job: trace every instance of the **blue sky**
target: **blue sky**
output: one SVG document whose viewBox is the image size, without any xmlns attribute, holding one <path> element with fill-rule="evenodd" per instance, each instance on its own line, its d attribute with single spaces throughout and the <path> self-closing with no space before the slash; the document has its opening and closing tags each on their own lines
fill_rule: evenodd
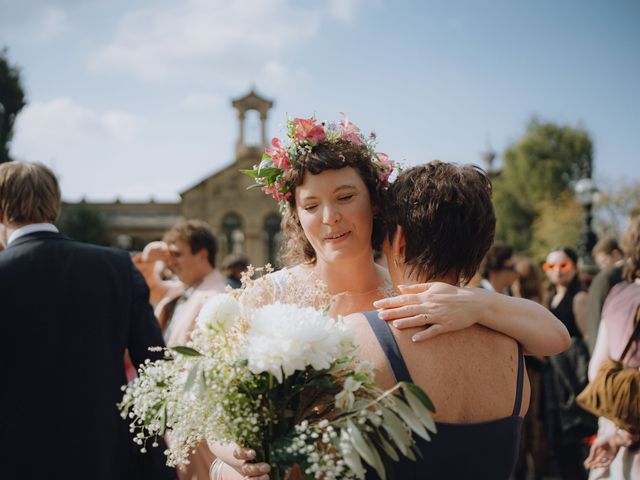
<svg viewBox="0 0 640 480">
<path fill-rule="evenodd" d="M 230 100 L 246 93 L 251 86 L 276 102 L 268 123 L 268 136 L 278 135 L 286 115 L 337 119 L 343 110 L 364 130 L 378 133 L 379 149 L 410 165 L 432 159 L 478 163 L 488 140 L 498 153 L 521 136 L 531 116 L 563 124 L 580 125 L 589 131 L 595 143 L 595 176 L 604 186 L 640 179 L 640 87 L 640 2 L 629 0 L 502 1 L 280 0 L 141 0 L 137 1 L 59 0 L 0 0 L 0 46 L 8 47 L 10 60 L 21 67 L 29 103 L 18 119 L 11 151 L 17 158 L 51 165 L 60 177 L 65 198 L 99 200 L 177 199 L 179 192 L 232 161 L 239 127 Z"/>
</svg>

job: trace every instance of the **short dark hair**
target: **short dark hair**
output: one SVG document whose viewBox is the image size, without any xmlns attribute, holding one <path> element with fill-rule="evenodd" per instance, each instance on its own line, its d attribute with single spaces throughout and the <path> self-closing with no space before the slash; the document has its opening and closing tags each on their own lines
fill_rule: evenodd
<svg viewBox="0 0 640 480">
<path fill-rule="evenodd" d="M 13 161 L 0 165 L 0 209 L 8 223 L 16 224 L 37 223 L 53 223 L 58 219 L 61 208 L 61 194 L 58 182 L 53 172 L 44 165 L 37 163 L 29 163 Z"/>
<path fill-rule="evenodd" d="M 340 139 L 332 142 L 327 141 L 317 144 L 310 150 L 300 155 L 293 166 L 285 172 L 284 179 L 290 188 L 291 195 L 288 200 L 287 208 L 283 214 L 282 225 L 283 240 L 281 246 L 281 257 L 286 264 L 294 264 L 302 262 L 316 262 L 316 253 L 309 241 L 305 236 L 296 212 L 295 195 L 296 188 L 303 183 L 305 173 L 316 175 L 328 170 L 339 170 L 351 166 L 359 175 L 363 181 L 368 191 L 372 207 L 377 208 L 381 204 L 380 193 L 380 182 L 377 171 L 371 160 L 371 155 L 366 146 Z M 373 249 L 380 248 L 384 235 L 381 221 L 378 216 L 373 217 L 372 245 Z"/>
<path fill-rule="evenodd" d="M 625 264 L 623 268 L 623 276 L 626 281 L 631 282 L 635 281 L 638 278 L 640 278 L 640 216 L 635 216 L 631 221 L 622 239 L 622 245 L 626 258 Z"/>
<path fill-rule="evenodd" d="M 603 253 L 607 255 L 611 255 L 614 251 L 618 251 L 621 254 L 623 254 L 622 249 L 615 238 L 611 237 L 606 237 L 599 240 L 592 249 L 592 254 L 594 258 L 597 253 Z"/>
<path fill-rule="evenodd" d="M 488 278 L 490 273 L 496 271 L 503 269 L 505 262 L 509 259 L 513 257 L 513 248 L 509 245 L 499 241 L 496 241 L 489 249 L 481 265 L 481 275 L 484 279 Z"/>
<path fill-rule="evenodd" d="M 167 243 L 174 243 L 178 240 L 186 242 L 190 247 L 191 253 L 194 254 L 204 248 L 208 253 L 208 261 L 212 268 L 215 268 L 215 260 L 217 252 L 217 240 L 211 228 L 206 222 L 199 220 L 189 220 L 180 222 L 165 233 L 163 240 Z"/>
<path fill-rule="evenodd" d="M 236 270 L 244 270 L 250 265 L 250 261 L 246 254 L 240 253 L 231 253 L 225 257 L 222 263 L 222 268 L 226 273 L 227 271 L 232 272 Z"/>
<path fill-rule="evenodd" d="M 405 232 L 406 245 L 404 262 L 423 279 L 427 280 L 453 274 L 459 282 L 466 283 L 472 279 L 483 257 L 493 241 L 496 221 L 491 197 L 492 189 L 490 180 L 481 168 L 471 165 L 459 165 L 436 160 L 427 164 L 403 170 L 388 191 L 383 202 L 385 226 L 389 239 L 393 236 L 399 224 Z"/>
</svg>

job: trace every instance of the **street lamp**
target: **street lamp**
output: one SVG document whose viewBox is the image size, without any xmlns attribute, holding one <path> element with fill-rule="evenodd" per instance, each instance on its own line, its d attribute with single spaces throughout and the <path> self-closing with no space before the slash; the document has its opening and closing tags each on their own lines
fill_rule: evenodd
<svg viewBox="0 0 640 480">
<path fill-rule="evenodd" d="M 594 181 L 590 178 L 583 178 L 576 183 L 574 187 L 575 197 L 577 201 L 584 209 L 584 228 L 577 242 L 577 248 L 580 259 L 582 263 L 582 269 L 588 273 L 596 272 L 597 268 L 591 254 L 593 248 L 597 241 L 597 237 L 591 228 L 592 216 L 592 207 L 597 195 L 598 191 Z"/>
</svg>

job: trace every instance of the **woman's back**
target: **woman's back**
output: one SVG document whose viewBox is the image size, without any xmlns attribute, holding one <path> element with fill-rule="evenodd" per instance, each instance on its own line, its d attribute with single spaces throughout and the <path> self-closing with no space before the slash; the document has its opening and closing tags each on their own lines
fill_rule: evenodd
<svg viewBox="0 0 640 480">
<path fill-rule="evenodd" d="M 510 338 L 481 327 L 472 327 L 462 331 L 440 336 L 425 343 L 415 344 L 411 341 L 412 332 L 391 329 L 372 312 L 367 312 L 367 318 L 359 317 L 351 326 L 356 330 L 362 357 L 370 359 L 379 371 L 377 381 L 382 388 L 389 388 L 399 381 L 412 381 L 424 389 L 435 404 L 438 432 L 429 443 L 417 438 L 417 444 L 424 457 L 416 462 L 405 460 L 395 465 L 396 478 L 493 478 L 508 478 L 516 459 L 521 419 L 528 403 L 528 386 L 517 344 Z"/>
</svg>

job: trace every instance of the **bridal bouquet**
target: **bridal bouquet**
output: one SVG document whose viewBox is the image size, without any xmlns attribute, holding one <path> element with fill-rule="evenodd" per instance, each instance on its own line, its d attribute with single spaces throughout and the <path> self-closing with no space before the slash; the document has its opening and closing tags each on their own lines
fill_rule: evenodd
<svg viewBox="0 0 640 480">
<path fill-rule="evenodd" d="M 371 363 L 356 360 L 356 349 L 351 333 L 339 322 L 312 308 L 276 303 L 259 308 L 245 316 L 237 301 L 230 294 L 221 294 L 214 297 L 203 307 L 190 345 L 166 350 L 164 360 L 146 363 L 140 370 L 138 378 L 126 388 L 120 408 L 124 417 L 129 416 L 136 442 L 145 450 L 149 442 L 155 445 L 155 438 L 169 432 L 168 465 L 187 463 L 190 451 L 202 440 L 233 443 L 256 450 L 259 460 L 272 464 L 272 478 L 281 478 L 297 463 L 306 478 L 364 478 L 366 463 L 384 479 L 390 460 L 397 461 L 402 454 L 415 460 L 417 453 L 411 431 L 428 440 L 436 428 L 430 414 L 434 409 L 426 394 L 414 384 L 401 383 L 386 393 L 375 386 Z"/>
</svg>

